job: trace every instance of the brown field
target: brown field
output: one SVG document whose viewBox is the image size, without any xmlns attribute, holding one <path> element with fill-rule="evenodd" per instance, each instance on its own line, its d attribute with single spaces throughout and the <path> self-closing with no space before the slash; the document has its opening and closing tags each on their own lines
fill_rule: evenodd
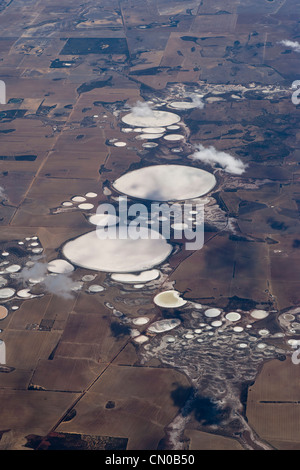
<svg viewBox="0 0 300 470">
<path fill-rule="evenodd" d="M 299 402 L 300 398 L 299 391 L 299 375 L 297 372 L 297 366 L 288 359 L 282 362 L 276 360 L 268 362 L 265 364 L 254 385 L 250 387 L 248 394 L 247 409 L 247 415 L 249 422 L 260 436 L 279 450 L 291 450 L 299 448 Z"/>
<path fill-rule="evenodd" d="M 242 446 L 236 441 L 232 439 L 225 437 L 207 433 L 200 431 L 192 429 L 186 429 L 185 436 L 190 440 L 189 445 L 189 451 L 198 450 L 243 450 Z"/>
<path fill-rule="evenodd" d="M 299 305 L 299 211 L 300 191 L 298 108 L 290 100 L 291 83 L 297 76 L 299 66 L 295 52 L 287 52 L 278 42 L 283 38 L 293 38 L 299 15 L 296 5 L 294 13 L 289 2 L 247 2 L 228 0 L 203 1 L 147 0 L 102 0 L 96 8 L 88 2 L 43 1 L 29 0 L 21 7 L 19 2 L 1 2 L 0 78 L 7 83 L 7 105 L 0 105 L 0 184 L 7 198 L 0 203 L 1 250 L 15 248 L 18 241 L 37 235 L 42 245 L 46 262 L 59 257 L 65 242 L 93 229 L 86 219 L 106 197 L 102 184 L 111 183 L 133 165 L 173 162 L 188 164 L 195 145 L 201 143 L 231 154 L 249 165 L 242 176 L 222 175 L 214 191 L 225 213 L 236 220 L 236 238 L 226 231 L 206 232 L 204 248 L 196 252 L 179 251 L 169 261 L 172 270 L 164 285 L 139 291 L 117 283 L 112 284 L 107 274 L 98 272 L 94 282 L 105 286 L 105 290 L 96 295 L 89 294 L 86 287 L 68 300 L 51 294 L 24 301 L 16 298 L 7 304 L 20 306 L 1 321 L 1 337 L 6 343 L 8 372 L 0 371 L 0 449 L 23 449 L 28 435 L 46 436 L 52 431 L 100 436 L 128 438 L 127 450 L 155 449 L 165 436 L 165 428 L 180 410 L 170 395 L 176 388 L 190 386 L 189 378 L 177 369 L 167 368 L 155 357 L 142 366 L 138 349 L 126 330 L 118 334 L 112 327 L 118 322 L 108 305 L 112 305 L 130 320 L 145 314 L 153 321 L 161 317 L 161 312 L 153 305 L 153 296 L 172 282 L 186 299 L 226 308 L 232 296 L 250 300 L 279 310 Z M 266 362 L 255 383 L 250 387 L 247 404 L 247 419 L 261 437 L 278 449 L 299 449 L 299 383 L 296 366 L 288 360 Z M 180 153 L 171 153 L 175 145 L 162 143 L 158 151 L 147 153 L 134 133 L 121 133 L 123 114 L 139 100 L 181 98 L 180 92 L 211 87 L 207 98 L 216 98 L 213 85 L 223 85 L 222 101 L 208 101 L 203 109 L 195 109 L 181 114 L 190 133 Z M 240 450 L 241 446 L 233 439 L 200 431 L 188 425 L 184 435 L 189 441 L 189 449 Z M 97 192 L 92 212 L 72 208 L 59 213 L 62 202 L 91 191 Z M 112 43 L 124 39 L 124 49 L 109 52 L 92 48 L 100 37 Z M 85 54 L 67 48 L 71 39 L 84 39 Z M 269 98 L 263 93 L 268 85 L 282 87 L 286 92 Z M 89 271 L 77 267 L 71 278 L 78 281 Z M 274 314 L 260 325 L 277 328 Z M 118 148 L 108 143 L 112 138 L 126 142 L 126 147 Z M 25 257 L 14 255 L 11 262 L 25 264 L 30 252 Z M 77 412 L 71 421 L 63 421 L 68 409 Z M 248 90 L 245 96 L 237 101 L 231 95 L 241 94 L 241 86 Z M 250 87 L 251 81 L 261 88 L 257 91 Z M 24 287 L 12 278 L 15 288 Z M 198 164 L 204 169 L 211 170 L 210 165 Z M 136 327 L 142 333 L 147 327 Z M 112 400 L 114 407 L 105 407 Z"/>
<path fill-rule="evenodd" d="M 184 375 L 171 369 L 159 369 L 119 366 L 112 366 L 108 368 L 90 391 L 85 396 L 76 407 L 77 413 L 76 417 L 69 423 L 62 423 L 57 430 L 63 432 L 86 432 L 96 434 L 108 435 L 114 437 L 129 437 L 127 450 L 156 449 L 159 442 L 164 436 L 164 428 L 176 415 L 179 409 L 174 405 L 169 393 L 180 385 L 187 386 L 189 383 Z M 115 405 L 114 409 L 106 409 L 105 406 L 108 401 L 113 401 Z"/>
</svg>

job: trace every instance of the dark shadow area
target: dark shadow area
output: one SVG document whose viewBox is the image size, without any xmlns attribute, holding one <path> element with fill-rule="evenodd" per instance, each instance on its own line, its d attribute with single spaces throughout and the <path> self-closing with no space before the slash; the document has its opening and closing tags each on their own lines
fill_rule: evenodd
<svg viewBox="0 0 300 470">
<path fill-rule="evenodd" d="M 119 338 L 117 337 L 129 336 L 131 331 L 130 327 L 121 324 L 117 322 L 113 322 L 110 326 L 111 332 L 114 337 Z"/>
<path fill-rule="evenodd" d="M 181 408 L 181 412 L 183 416 L 193 415 L 196 420 L 204 426 L 216 425 L 221 423 L 224 419 L 228 417 L 230 412 L 229 408 L 221 409 L 213 400 L 208 397 L 199 395 L 197 391 L 192 387 L 179 386 L 175 390 L 171 392 L 171 397 L 175 405 Z"/>
</svg>

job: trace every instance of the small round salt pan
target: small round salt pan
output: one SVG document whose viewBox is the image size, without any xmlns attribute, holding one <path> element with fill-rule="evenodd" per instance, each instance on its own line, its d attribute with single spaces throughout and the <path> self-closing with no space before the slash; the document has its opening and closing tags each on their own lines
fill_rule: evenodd
<svg viewBox="0 0 300 470">
<path fill-rule="evenodd" d="M 233 321 L 238 321 L 241 317 L 241 315 L 239 313 L 235 312 L 230 312 L 226 314 L 225 317 L 227 320 L 231 321 L 235 322 Z"/>
<path fill-rule="evenodd" d="M 168 141 L 179 141 L 184 139 L 184 136 L 183 136 L 179 134 L 169 134 L 164 136 L 164 139 Z"/>
<path fill-rule="evenodd" d="M 21 267 L 20 265 L 14 264 L 15 265 L 11 265 L 6 268 L 5 271 L 9 273 L 15 273 L 19 271 L 20 271 Z"/>
<path fill-rule="evenodd" d="M 60 274 L 65 274 L 74 271 L 74 269 L 73 265 L 66 261 L 61 259 L 57 259 L 50 261 L 47 266 L 48 271 L 53 273 Z"/>
<path fill-rule="evenodd" d="M 33 248 L 32 251 L 33 253 L 38 254 L 43 252 L 43 248 Z"/>
<path fill-rule="evenodd" d="M 70 207 L 74 205 L 71 201 L 64 201 L 62 204 L 62 206 L 66 207 Z"/>
<path fill-rule="evenodd" d="M 22 289 L 17 292 L 17 296 L 21 298 L 30 298 L 33 296 L 30 292 L 30 289 Z"/>
<path fill-rule="evenodd" d="M 243 331 L 244 329 L 242 327 L 236 326 L 233 328 L 233 331 L 238 333 Z"/>
<path fill-rule="evenodd" d="M 82 203 L 78 205 L 78 208 L 82 210 L 90 210 L 94 208 L 94 205 L 90 203 Z"/>
<path fill-rule="evenodd" d="M 171 343 L 175 342 L 175 337 L 171 335 L 167 335 L 163 338 L 169 343 Z"/>
<path fill-rule="evenodd" d="M 179 110 L 180 109 L 185 110 L 192 109 L 198 106 L 194 102 L 180 101 L 173 101 L 175 102 L 171 102 L 170 105 L 171 107 Z"/>
<path fill-rule="evenodd" d="M 259 343 L 255 346 L 259 349 L 265 349 L 267 346 L 267 344 L 263 343 Z"/>
<path fill-rule="evenodd" d="M 221 310 L 216 308 L 210 308 L 212 309 L 207 309 L 205 312 L 205 316 L 209 317 L 210 318 L 216 317 L 220 315 L 221 314 Z"/>
<path fill-rule="evenodd" d="M 103 227 L 113 226 L 117 224 L 120 218 L 112 214 L 95 214 L 91 216 L 88 219 L 91 224 L 96 225 Z"/>
<path fill-rule="evenodd" d="M 92 275 L 88 274 L 86 275 L 85 275 L 80 279 L 84 282 L 89 282 L 94 280 L 97 276 L 98 275 Z"/>
<path fill-rule="evenodd" d="M 249 346 L 245 343 L 239 343 L 238 346 L 240 348 L 246 348 Z"/>
<path fill-rule="evenodd" d="M 7 257 L 5 256 L 9 256 L 9 252 L 5 251 L 4 250 L 1 254 L 3 255 L 1 256 Z"/>
<path fill-rule="evenodd" d="M 188 302 L 180 297 L 180 293 L 174 290 L 168 290 L 170 291 L 165 291 L 158 294 L 154 297 L 154 303 L 160 307 L 167 308 L 174 308 L 179 307 L 184 305 Z"/>
<path fill-rule="evenodd" d="M 140 331 L 136 329 L 131 329 L 130 333 L 131 337 L 138 337 L 140 335 Z"/>
<path fill-rule="evenodd" d="M 194 333 L 198 334 L 202 333 L 202 329 L 196 329 L 195 328 Z"/>
<path fill-rule="evenodd" d="M 151 134 L 144 133 L 139 135 L 135 138 L 138 140 L 143 140 L 150 139 L 148 140 L 154 139 L 158 139 L 162 137 L 164 135 L 160 133 L 161 134 L 153 134 L 155 133 Z"/>
<path fill-rule="evenodd" d="M 282 316 L 284 320 L 291 322 L 295 320 L 295 316 L 291 314 L 283 314 Z"/>
<path fill-rule="evenodd" d="M 180 128 L 180 126 L 178 125 L 170 125 L 172 126 L 168 126 L 167 129 L 169 130 L 176 131 L 174 130 L 179 130 Z"/>
<path fill-rule="evenodd" d="M 85 194 L 85 197 L 89 198 L 93 198 L 97 197 L 97 193 L 93 192 L 89 192 Z"/>
<path fill-rule="evenodd" d="M 0 298 L 4 299 L 9 298 L 13 296 L 15 292 L 15 290 L 11 288 L 3 288 L 1 289 L 0 290 Z"/>
<path fill-rule="evenodd" d="M 189 333 L 188 333 L 183 336 L 187 339 L 193 339 L 194 337 L 194 335 Z"/>
<path fill-rule="evenodd" d="M 268 335 L 270 333 L 269 330 L 266 329 L 262 329 L 258 331 L 259 335 L 264 336 Z"/>
<path fill-rule="evenodd" d="M 142 144 L 143 148 L 154 148 L 158 146 L 158 144 L 154 142 L 147 142 Z"/>
<path fill-rule="evenodd" d="M 133 132 L 133 129 L 131 128 L 122 128 L 122 130 L 121 128 L 122 132 L 127 133 Z"/>
<path fill-rule="evenodd" d="M 127 145 L 126 142 L 118 141 L 119 142 L 115 142 L 114 145 L 115 146 L 121 148 L 121 147 L 125 147 Z"/>
<path fill-rule="evenodd" d="M 143 128 L 143 133 L 154 134 L 163 133 L 167 130 L 163 127 L 149 127 L 147 128 Z"/>
<path fill-rule="evenodd" d="M 143 335 L 138 335 L 140 336 L 134 337 L 134 342 L 136 342 L 138 344 L 142 344 L 150 340 L 149 339 L 147 336 Z"/>
<path fill-rule="evenodd" d="M 8 313 L 8 312 L 7 308 L 1 305 L 0 306 L 0 320 L 2 320 L 7 317 Z"/>
<path fill-rule="evenodd" d="M 104 289 L 104 287 L 100 285 L 95 284 L 90 286 L 89 285 L 88 291 L 93 293 L 102 292 Z"/>
<path fill-rule="evenodd" d="M 216 327 L 220 327 L 222 325 L 222 321 L 213 321 L 211 324 L 211 326 Z"/>
<path fill-rule="evenodd" d="M 253 318 L 258 319 L 263 319 L 267 317 L 269 313 L 264 310 L 254 309 L 250 314 Z"/>
<path fill-rule="evenodd" d="M 134 319 L 133 320 L 133 324 L 137 326 L 141 326 L 147 324 L 149 322 L 149 318 L 147 317 L 139 317 Z"/>
<path fill-rule="evenodd" d="M 77 202 L 85 202 L 86 200 L 86 198 L 82 196 L 74 196 L 73 198 L 72 196 L 72 201 Z"/>
</svg>

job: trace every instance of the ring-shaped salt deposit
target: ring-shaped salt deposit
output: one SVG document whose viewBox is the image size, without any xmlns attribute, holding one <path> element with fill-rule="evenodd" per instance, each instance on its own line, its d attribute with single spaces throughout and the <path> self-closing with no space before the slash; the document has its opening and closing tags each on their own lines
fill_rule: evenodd
<svg viewBox="0 0 300 470">
<path fill-rule="evenodd" d="M 174 290 L 168 290 L 170 291 L 165 291 L 158 294 L 154 297 L 154 302 L 157 306 L 165 308 L 173 308 L 180 307 L 186 304 L 188 302 L 187 301 L 181 298 L 179 292 Z"/>
<path fill-rule="evenodd" d="M 161 111 L 153 111 L 147 116 L 139 116 L 134 113 L 130 113 L 124 116 L 122 120 L 125 124 L 133 126 L 138 126 L 143 128 L 156 127 L 154 128 L 161 127 L 166 127 L 174 124 L 180 121 L 180 117 L 176 114 L 171 112 Z"/>
<path fill-rule="evenodd" d="M 263 336 L 267 336 L 269 334 L 269 330 L 265 329 L 262 329 L 258 331 L 259 335 Z"/>
<path fill-rule="evenodd" d="M 26 288 L 28 289 L 22 289 L 17 292 L 17 296 L 21 298 L 25 298 L 24 299 L 33 297 L 33 296 L 30 291 L 30 289 Z"/>
<path fill-rule="evenodd" d="M 250 313 L 251 317 L 255 318 L 256 319 L 263 319 L 267 317 L 268 316 L 268 312 L 267 312 L 263 310 L 256 309 L 254 310 Z"/>
<path fill-rule="evenodd" d="M 135 198 L 159 201 L 178 201 L 190 199 L 201 196 L 209 192 L 216 185 L 216 180 L 214 175 L 202 169 L 180 165 L 153 165 L 128 172 L 120 177 L 113 183 L 113 187 L 121 193 Z"/>
<path fill-rule="evenodd" d="M 60 274 L 65 274 L 74 271 L 74 267 L 68 262 L 64 260 L 60 259 L 57 259 L 50 261 L 47 266 L 48 271 L 53 273 Z"/>
<path fill-rule="evenodd" d="M 207 309 L 205 312 L 205 316 L 210 317 L 208 318 L 213 318 L 219 316 L 221 312 L 221 310 L 216 308 L 210 308 L 212 309 Z"/>
<path fill-rule="evenodd" d="M 15 292 L 15 290 L 11 288 L 3 288 L 1 289 L 0 290 L 0 298 L 4 299 L 9 298 L 13 296 Z"/>
<path fill-rule="evenodd" d="M 110 233 L 98 227 L 96 231 L 92 231 L 66 243 L 63 248 L 63 254 L 72 264 L 89 269 L 98 271 L 118 273 L 128 273 L 149 270 L 163 262 L 172 253 L 172 246 L 167 243 L 166 239 L 156 232 L 142 227 L 140 229 L 140 238 L 135 239 L 128 237 L 120 239 L 118 227 L 113 238 Z"/>
<path fill-rule="evenodd" d="M 226 319 L 233 322 L 237 321 L 241 319 L 241 315 L 239 313 L 235 312 L 230 312 L 225 315 L 225 317 Z"/>
</svg>

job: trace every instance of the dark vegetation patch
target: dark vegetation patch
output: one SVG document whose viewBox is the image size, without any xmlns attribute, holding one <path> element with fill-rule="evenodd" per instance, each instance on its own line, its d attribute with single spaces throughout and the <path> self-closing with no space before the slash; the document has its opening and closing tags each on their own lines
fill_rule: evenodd
<svg viewBox="0 0 300 470">
<path fill-rule="evenodd" d="M 27 442 L 24 447 L 36 450 L 126 450 L 128 439 L 115 437 L 90 435 L 71 433 L 72 434 L 52 432 L 44 437 L 33 434 L 26 436 Z"/>
<path fill-rule="evenodd" d="M 60 53 L 60 55 L 76 55 L 99 54 L 122 54 L 129 55 L 127 43 L 126 39 L 122 38 L 69 38 Z"/>
<path fill-rule="evenodd" d="M 0 155 L 0 160 L 11 161 L 35 161 L 37 157 L 36 155 L 26 155 L 10 156 L 6 156 Z"/>
</svg>

